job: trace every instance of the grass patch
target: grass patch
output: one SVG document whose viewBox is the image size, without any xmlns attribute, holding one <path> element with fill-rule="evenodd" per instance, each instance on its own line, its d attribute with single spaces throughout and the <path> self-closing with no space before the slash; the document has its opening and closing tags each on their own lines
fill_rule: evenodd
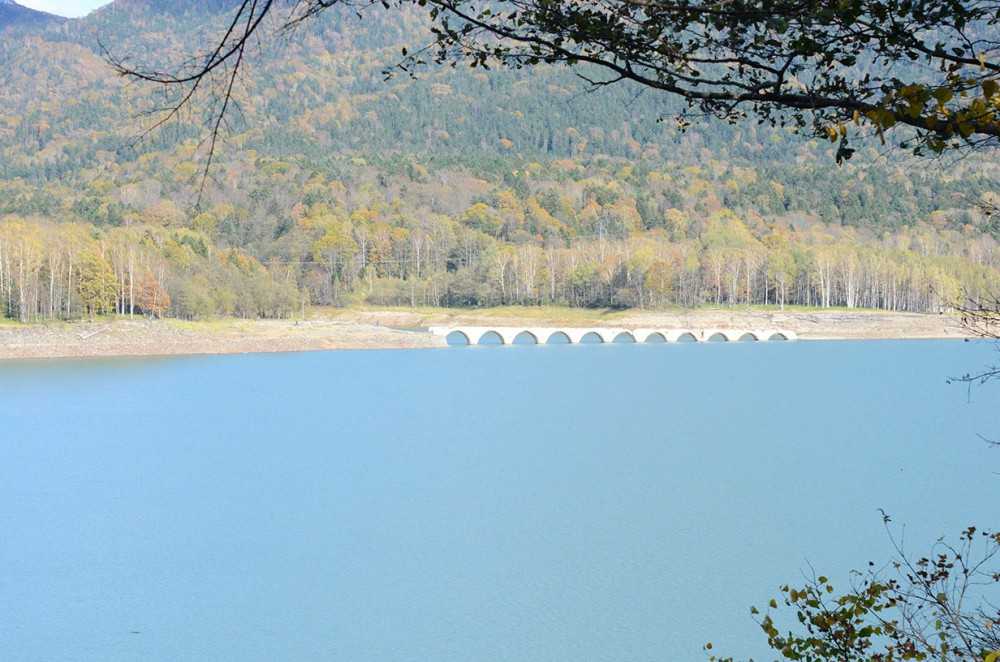
<svg viewBox="0 0 1000 662">
<path fill-rule="evenodd" d="M 312 309 L 313 314 L 326 319 L 345 318 L 349 319 L 357 313 L 392 314 L 416 315 L 424 318 L 437 319 L 450 317 L 479 318 L 490 321 L 508 319 L 536 320 L 561 324 L 606 323 L 628 315 L 634 311 L 629 310 L 576 308 L 563 306 L 507 306 L 484 308 L 448 308 L 428 306 L 406 307 L 391 306 L 385 307 L 366 305 L 346 309 L 340 308 L 317 307 Z"/>
<path fill-rule="evenodd" d="M 825 308 L 817 306 L 791 305 L 786 305 L 783 310 L 777 305 L 755 307 L 750 309 L 769 312 L 788 313 L 832 313 L 855 314 L 880 314 L 911 313 L 916 311 L 892 311 L 884 309 L 872 308 L 848 308 L 844 306 L 833 306 Z"/>
<path fill-rule="evenodd" d="M 579 322 L 583 321 L 602 322 L 612 321 L 630 314 L 631 310 L 577 308 L 557 306 L 506 306 L 501 307 L 481 309 L 455 313 L 469 316 L 482 317 L 490 319 L 499 318 L 515 318 L 534 319 L 558 322 Z"/>
<path fill-rule="evenodd" d="M 196 332 L 207 331 L 221 331 L 232 330 L 240 325 L 251 320 L 245 320 L 241 318 L 206 318 L 195 320 L 188 320 L 173 318 L 163 318 L 157 321 L 173 330 L 180 331 L 192 331 Z"/>
<path fill-rule="evenodd" d="M 0 317 L 0 327 L 5 327 L 23 329 L 61 329 L 68 328 L 75 324 L 90 321 L 88 320 L 61 320 L 63 319 L 21 322 L 20 320 Z M 96 322 L 104 322 L 105 320 L 99 318 Z"/>
</svg>

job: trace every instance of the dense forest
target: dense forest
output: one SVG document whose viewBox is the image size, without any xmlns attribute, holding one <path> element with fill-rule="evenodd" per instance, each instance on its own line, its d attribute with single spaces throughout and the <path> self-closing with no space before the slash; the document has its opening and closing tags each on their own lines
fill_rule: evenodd
<svg viewBox="0 0 1000 662">
<path fill-rule="evenodd" d="M 844 166 L 836 166 L 832 147 L 779 127 L 706 123 L 678 126 L 675 101 L 625 85 L 593 88 L 571 72 L 541 67 L 527 71 L 433 68 L 386 78 L 404 47 L 418 49 L 428 36 L 421 15 L 404 11 L 359 17 L 347 11 L 327 11 L 307 29 L 280 33 L 260 46 L 209 172 L 205 173 L 205 108 L 197 106 L 148 136 L 144 132 L 175 99 L 161 89 L 116 78 L 101 50 L 159 68 L 202 50 L 221 27 L 227 3 L 119 0 L 81 20 L 0 22 L 0 315 L 19 320 L 69 319 L 109 312 L 130 315 L 281 317 L 299 313 L 309 304 L 471 306 L 558 304 L 598 307 L 801 304 L 927 311 L 1000 291 L 1000 224 L 986 211 L 1000 199 L 995 154 L 980 153 L 949 161 L 922 161 L 869 147 Z"/>
</svg>

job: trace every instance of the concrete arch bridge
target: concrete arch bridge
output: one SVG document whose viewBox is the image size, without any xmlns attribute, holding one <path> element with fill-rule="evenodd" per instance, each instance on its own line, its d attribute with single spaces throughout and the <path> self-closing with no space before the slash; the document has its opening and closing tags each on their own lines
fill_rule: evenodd
<svg viewBox="0 0 1000 662">
<path fill-rule="evenodd" d="M 698 331 L 679 329 L 649 328 L 615 328 L 605 327 L 583 328 L 549 327 L 511 327 L 436 326 L 428 328 L 431 333 L 447 338 L 451 341 L 460 341 L 462 335 L 468 345 L 482 344 L 484 339 L 489 344 L 526 344 L 558 344 L 603 343 L 663 343 L 684 342 L 797 340 L 796 334 L 792 331 L 773 329 L 707 329 Z"/>
</svg>

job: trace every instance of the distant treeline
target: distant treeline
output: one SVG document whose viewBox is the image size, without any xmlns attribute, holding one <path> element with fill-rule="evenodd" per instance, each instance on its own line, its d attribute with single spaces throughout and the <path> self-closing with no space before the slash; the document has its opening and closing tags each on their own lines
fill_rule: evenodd
<svg viewBox="0 0 1000 662">
<path fill-rule="evenodd" d="M 268 269 L 235 249 L 217 251 L 198 233 L 142 227 L 104 231 L 73 223 L 55 225 L 24 222 L 8 218 L 0 223 L 0 300 L 5 317 L 26 321 L 69 319 L 111 313 L 120 315 L 173 316 L 192 318 L 219 315 L 236 315 L 244 317 L 287 317 L 302 304 L 294 279 L 276 280 Z"/>
<path fill-rule="evenodd" d="M 553 304 L 592 307 L 651 307 L 715 305 L 787 305 L 863 307 L 935 312 L 968 296 L 974 298 L 1000 291 L 998 241 L 980 228 L 991 219 L 975 209 L 959 212 L 968 223 L 956 228 L 946 212 L 892 233 L 832 225 L 806 213 L 767 217 L 751 209 L 728 209 L 722 201 L 745 187 L 781 193 L 776 182 L 760 183 L 753 171 L 720 169 L 721 178 L 708 175 L 709 168 L 638 169 L 624 161 L 604 161 L 585 167 L 577 162 L 559 161 L 512 170 L 496 184 L 458 171 L 429 173 L 417 163 L 395 172 L 383 167 L 356 165 L 349 185 L 321 173 L 308 174 L 288 164 L 270 164 L 281 186 L 264 193 L 213 195 L 216 201 L 190 213 L 163 196 L 154 184 L 121 186 L 102 197 L 56 204 L 47 222 L 9 215 L 0 223 L 0 298 L 5 316 L 25 320 L 72 318 L 104 312 L 132 315 L 283 317 L 311 304 L 343 306 L 355 303 L 465 307 Z"/>
</svg>

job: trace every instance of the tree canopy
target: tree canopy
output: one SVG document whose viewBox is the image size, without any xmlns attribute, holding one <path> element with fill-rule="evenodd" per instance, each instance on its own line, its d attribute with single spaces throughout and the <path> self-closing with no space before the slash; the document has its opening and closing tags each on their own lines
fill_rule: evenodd
<svg viewBox="0 0 1000 662">
<path fill-rule="evenodd" d="M 680 96 L 690 104 L 687 120 L 702 114 L 733 121 L 750 116 L 767 123 L 797 126 L 838 144 L 837 161 L 851 157 L 850 139 L 859 133 L 875 133 L 884 142 L 886 132 L 899 124 L 910 128 L 895 141 L 919 153 L 976 147 L 995 142 L 1000 133 L 1000 63 L 997 59 L 1000 2 L 993 0 L 734 0 L 725 2 L 673 0 L 592 0 L 584 3 L 541 0 L 295 0 L 288 5 L 272 0 L 240 0 L 227 26 L 213 47 L 170 72 L 143 70 L 119 60 L 114 61 L 122 74 L 181 88 L 180 104 L 189 103 L 201 89 L 211 87 L 216 110 L 213 137 L 228 109 L 235 79 L 246 63 L 249 48 L 270 27 L 297 28 L 336 5 L 349 5 L 360 13 L 376 4 L 391 8 L 415 4 L 429 11 L 433 36 L 423 49 L 402 52 L 398 65 L 385 73 L 412 72 L 431 62 L 487 67 L 501 65 L 518 68 L 547 62 L 576 66 L 579 75 L 598 88 L 628 79 L 650 89 Z"/>
</svg>

